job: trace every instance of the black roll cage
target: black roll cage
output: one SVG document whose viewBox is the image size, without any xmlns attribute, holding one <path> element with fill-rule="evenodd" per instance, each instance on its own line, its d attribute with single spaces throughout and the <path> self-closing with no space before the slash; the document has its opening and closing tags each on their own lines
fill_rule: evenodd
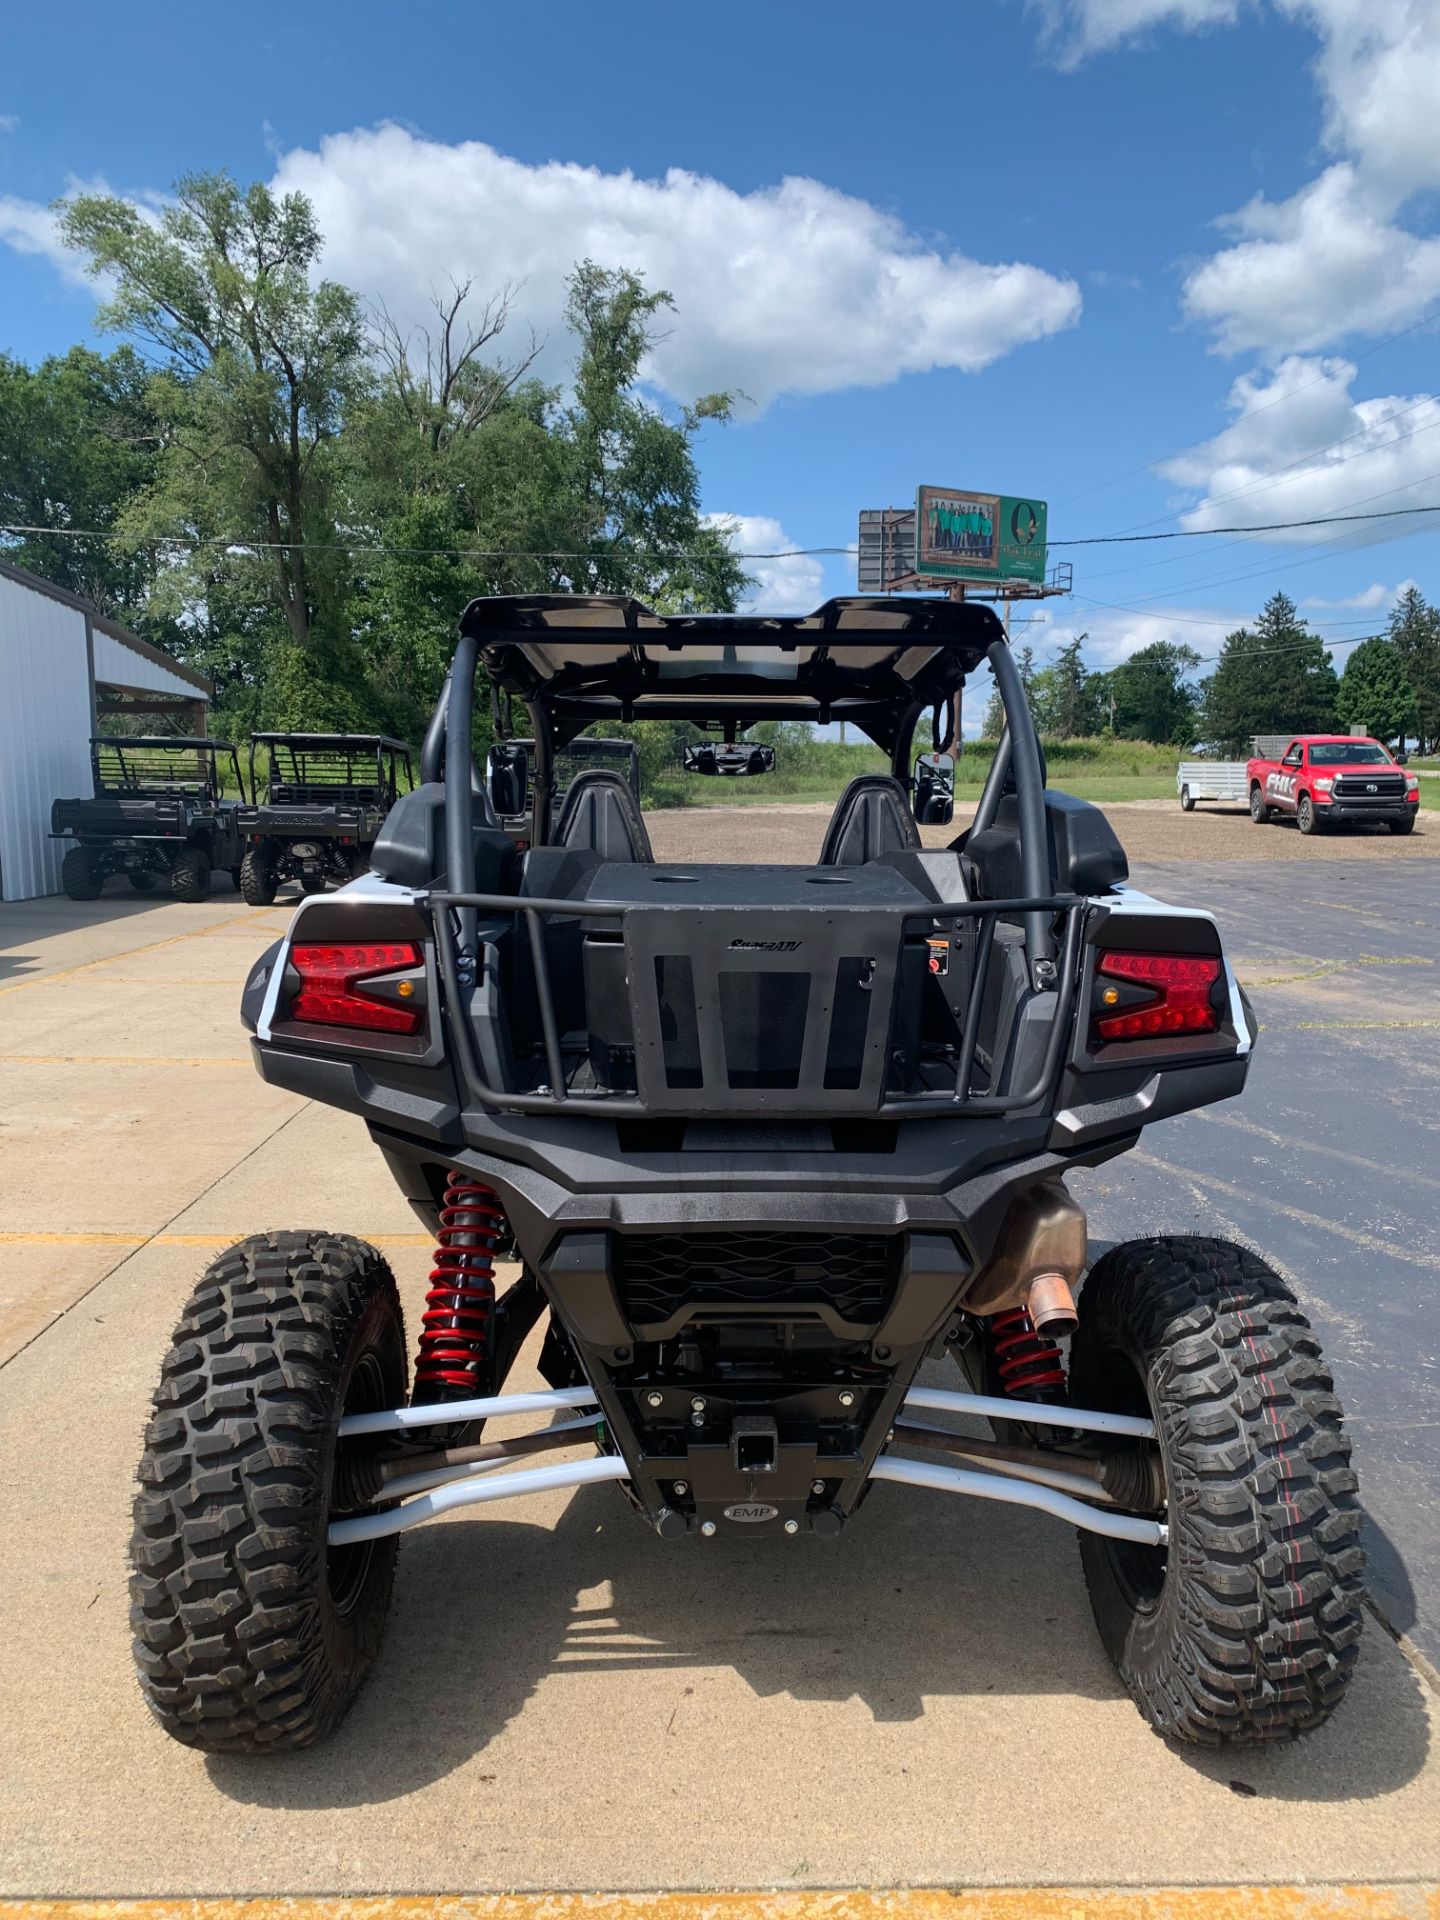
<svg viewBox="0 0 1440 1920">
<path fill-rule="evenodd" d="M 952 697 L 982 660 L 992 669 L 1006 720 L 970 833 L 988 829 L 1007 789 L 1017 798 L 1022 895 L 999 901 L 946 901 L 893 908 L 902 918 L 977 923 L 977 966 L 953 1090 L 883 1100 L 878 1118 L 961 1109 L 972 1113 L 1013 1111 L 1044 1097 L 1069 1028 L 1087 902 L 1073 894 L 1057 894 L 1046 814 L 1044 758 L 1021 680 L 999 619 L 981 604 L 923 598 L 834 600 L 809 616 L 662 616 L 618 596 L 517 596 L 477 600 L 466 609 L 449 671 L 421 751 L 421 779 L 444 781 L 446 875 L 467 874 L 471 867 L 477 794 L 485 793 L 471 746 L 477 672 L 483 661 L 493 688 L 523 700 L 532 722 L 537 758 L 535 844 L 545 844 L 550 826 L 545 811 L 554 752 L 599 718 L 727 718 L 740 729 L 764 718 L 850 718 L 889 754 L 896 777 L 905 780 L 916 726 L 924 713 Z M 549 914 L 624 920 L 625 903 L 517 898 L 451 888 L 421 895 L 434 909 L 438 960 L 447 995 L 461 1012 L 477 982 L 479 914 L 523 914 L 533 961 L 550 1083 L 547 1092 L 525 1093 L 492 1087 L 484 1077 L 467 1017 L 454 1021 L 462 1079 L 482 1108 L 618 1116 L 634 1098 L 570 1096 L 566 1089 L 541 922 Z M 1009 916 L 1023 925 L 1027 977 L 1038 990 L 1058 988 L 1059 1000 L 1036 1085 L 1007 1093 L 975 1094 L 970 1085 L 984 980 L 996 924 Z M 691 644 L 712 656 L 719 641 L 719 666 L 677 679 L 672 692 L 647 647 L 673 658 Z M 789 679 L 741 656 L 768 651 L 797 656 Z M 848 671 L 847 649 L 886 653 Z M 578 657 L 585 646 L 610 649 L 609 659 L 590 663 Z M 1056 966 L 1056 926 L 1063 919 L 1063 956 Z"/>
<path fill-rule="evenodd" d="M 232 744 L 207 737 L 95 735 L 89 744 L 95 792 L 128 792 L 141 796 L 188 792 L 217 802 L 222 797 L 217 756 L 228 755 L 242 805 L 248 798 L 238 753 Z M 163 764 L 163 754 L 183 751 L 197 754 L 196 778 L 167 780 L 159 778 L 156 767 Z M 121 776 L 119 787 L 105 777 L 102 768 L 102 749 L 110 751 Z M 199 778 L 200 761 L 208 761 L 208 772 Z"/>
<path fill-rule="evenodd" d="M 264 747 L 267 754 L 266 791 L 277 783 L 276 748 L 289 749 L 295 778 L 279 784 L 341 789 L 369 784 L 361 781 L 308 780 L 305 756 L 309 754 L 345 759 L 347 775 L 358 761 L 374 756 L 375 787 L 396 796 L 400 791 L 399 778 L 402 765 L 407 779 L 411 774 L 411 749 L 405 741 L 376 734 L 288 732 L 253 732 L 249 738 L 248 761 L 251 794 L 259 805 L 259 785 L 256 774 L 256 749 Z"/>
</svg>

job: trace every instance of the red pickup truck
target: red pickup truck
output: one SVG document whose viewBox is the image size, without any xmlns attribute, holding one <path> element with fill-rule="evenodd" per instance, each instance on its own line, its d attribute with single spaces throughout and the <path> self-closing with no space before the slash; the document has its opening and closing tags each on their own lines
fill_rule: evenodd
<svg viewBox="0 0 1440 1920">
<path fill-rule="evenodd" d="M 1414 827 L 1419 801 L 1419 778 L 1403 771 L 1403 764 L 1374 739 L 1318 734 L 1295 737 L 1279 761 L 1251 758 L 1247 766 L 1250 814 L 1258 825 L 1277 815 L 1293 817 L 1302 834 L 1318 833 L 1332 826 L 1363 821 L 1383 822 L 1394 834 L 1408 834 Z"/>
</svg>

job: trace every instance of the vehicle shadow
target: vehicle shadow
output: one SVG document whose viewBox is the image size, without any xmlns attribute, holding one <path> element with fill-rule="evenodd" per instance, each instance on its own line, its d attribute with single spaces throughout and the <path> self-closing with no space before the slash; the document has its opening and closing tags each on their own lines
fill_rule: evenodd
<svg viewBox="0 0 1440 1920">
<path fill-rule="evenodd" d="M 877 1723 L 918 1723 L 932 1699 L 1054 1695 L 1109 1703 L 1125 1697 L 1094 1633 L 1072 1540 L 1042 1517 L 976 1503 L 937 1512 L 938 1497 L 882 1487 L 840 1541 L 660 1541 L 605 1487 L 578 1491 L 554 1529 L 487 1516 L 415 1531 L 404 1543 L 386 1643 L 366 1690 L 334 1738 L 313 1751 L 262 1759 L 213 1756 L 206 1763 L 215 1787 L 240 1804 L 308 1810 L 379 1803 L 413 1793 L 473 1759 L 514 1720 L 540 1685 L 601 1671 L 733 1669 L 758 1698 L 861 1703 Z M 1178 1756 L 1206 1775 L 1276 1799 L 1339 1801 L 1378 1797 L 1403 1787 L 1425 1764 L 1429 1728 L 1413 1671 L 1394 1653 L 1377 1675 L 1374 1646 L 1338 1721 L 1301 1744 L 1271 1751 Z"/>
</svg>

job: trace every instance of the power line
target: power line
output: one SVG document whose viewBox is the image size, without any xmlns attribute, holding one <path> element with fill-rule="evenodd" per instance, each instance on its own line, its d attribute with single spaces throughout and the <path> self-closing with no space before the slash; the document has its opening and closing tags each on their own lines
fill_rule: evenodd
<svg viewBox="0 0 1440 1920">
<path fill-rule="evenodd" d="M 97 541 L 130 547 L 152 547 L 194 551 L 209 547 L 257 553 L 338 552 L 367 556 L 438 557 L 502 560 L 597 561 L 616 558 L 671 563 L 683 560 L 709 560 L 717 557 L 714 549 L 696 551 L 630 548 L 577 551 L 398 546 L 342 541 L 261 542 L 241 536 L 124 536 L 112 532 L 34 525 L 0 524 L 0 534 Z M 1054 549 L 1212 538 L 1222 535 L 1249 535 L 1440 514 L 1440 503 L 1362 513 L 1332 514 L 1281 522 L 1051 540 L 1047 545 Z M 776 560 L 800 557 L 849 557 L 856 552 L 852 544 L 727 553 L 737 560 Z"/>
</svg>

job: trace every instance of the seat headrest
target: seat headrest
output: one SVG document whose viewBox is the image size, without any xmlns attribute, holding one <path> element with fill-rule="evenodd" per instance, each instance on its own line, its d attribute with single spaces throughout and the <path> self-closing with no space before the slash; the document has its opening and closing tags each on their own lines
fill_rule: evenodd
<svg viewBox="0 0 1440 1920">
<path fill-rule="evenodd" d="M 903 785 L 892 775 L 866 774 L 854 778 L 840 795 L 822 845 L 819 864 L 838 866 L 860 865 L 885 853 L 919 849 L 922 844 Z"/>
<path fill-rule="evenodd" d="M 654 856 L 641 812 L 626 778 L 612 769 L 592 768 L 580 772 L 569 786 L 551 843 L 571 849 L 589 848 L 604 861 L 652 863 Z"/>
</svg>

